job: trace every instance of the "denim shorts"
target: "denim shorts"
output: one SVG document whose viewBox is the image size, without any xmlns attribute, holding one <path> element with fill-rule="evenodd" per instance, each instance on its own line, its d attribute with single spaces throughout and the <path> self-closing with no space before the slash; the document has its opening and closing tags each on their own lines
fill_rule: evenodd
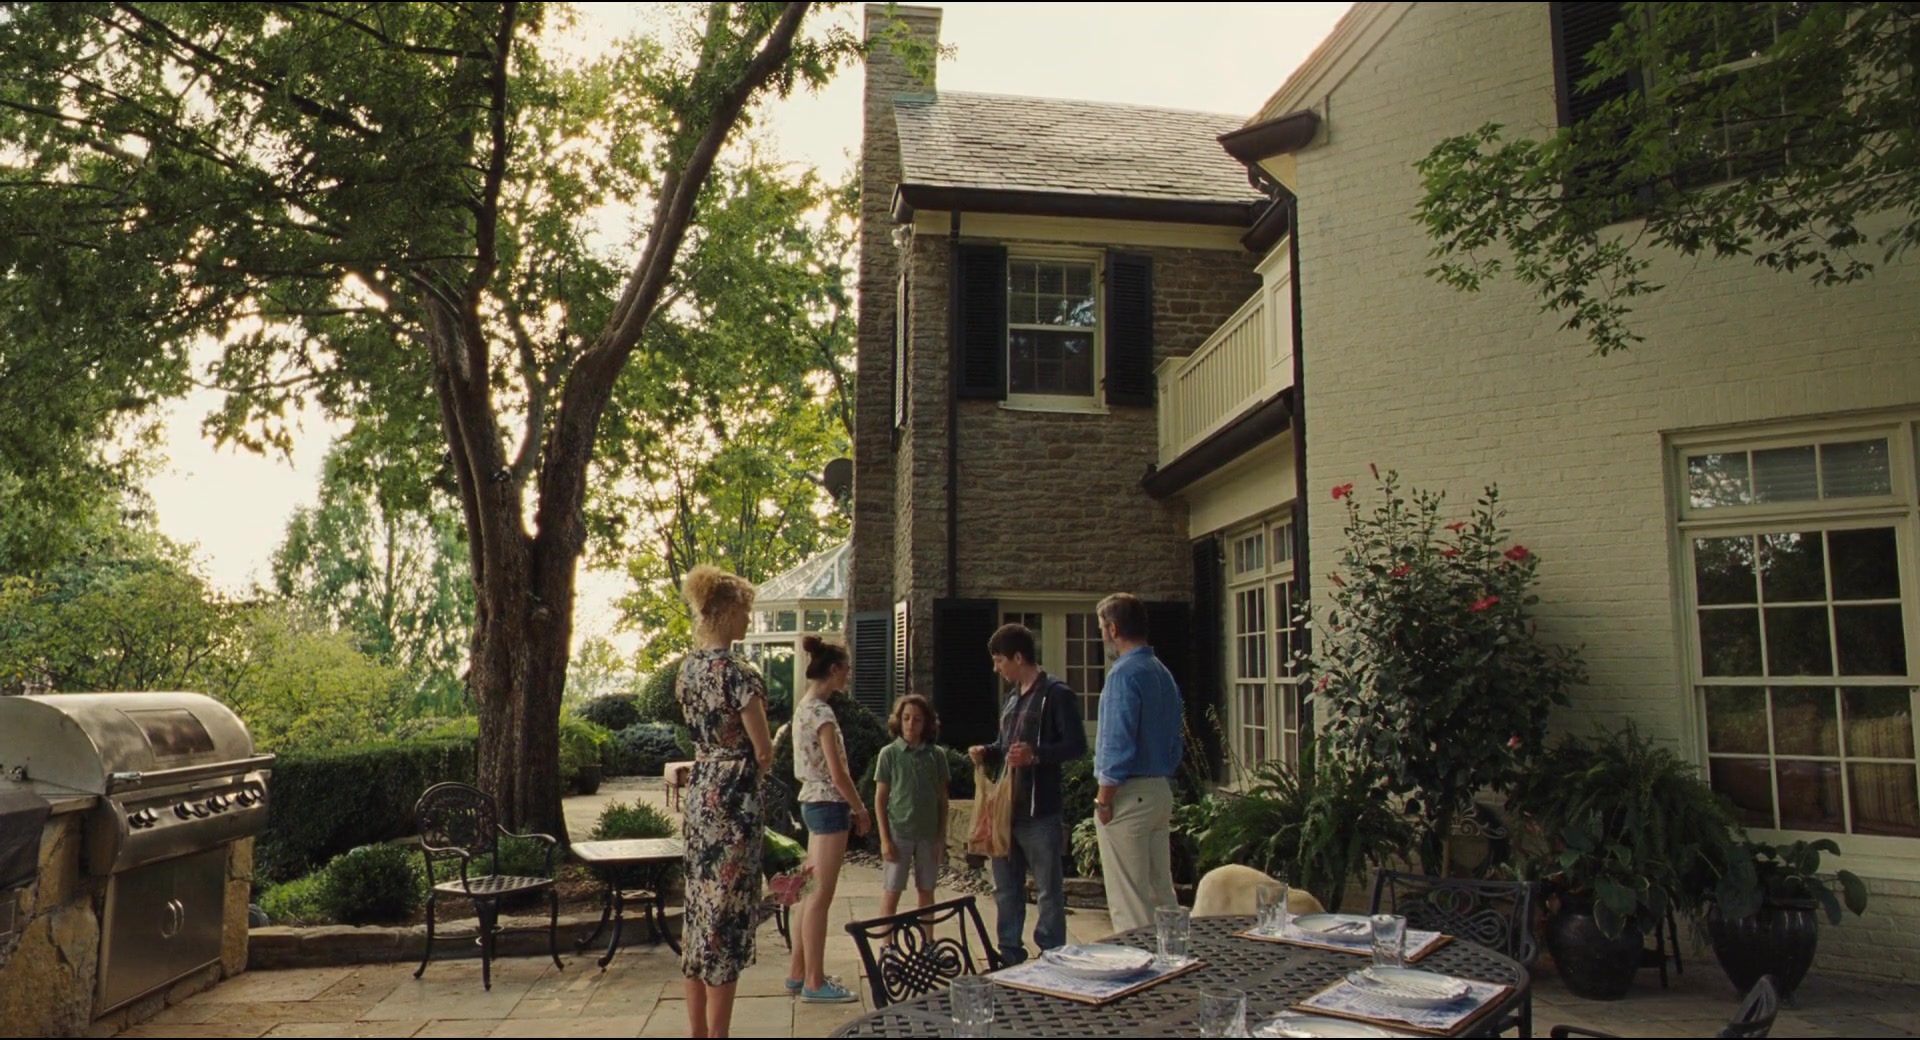
<svg viewBox="0 0 1920 1040">
<path fill-rule="evenodd" d="M 810 834 L 829 835 L 850 831 L 851 813 L 848 803 L 836 801 L 810 801 L 801 803 L 802 822 Z"/>
</svg>

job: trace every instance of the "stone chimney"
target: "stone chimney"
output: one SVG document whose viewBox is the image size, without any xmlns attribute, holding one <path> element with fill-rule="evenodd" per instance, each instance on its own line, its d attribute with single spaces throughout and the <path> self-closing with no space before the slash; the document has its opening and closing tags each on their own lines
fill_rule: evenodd
<svg viewBox="0 0 1920 1040">
<path fill-rule="evenodd" d="M 848 610 L 853 611 L 890 611 L 893 603 L 895 506 L 892 428 L 893 337 L 900 255 L 892 239 L 891 201 L 901 178 L 901 159 L 893 103 L 901 95 L 929 95 L 935 91 L 930 60 L 924 78 L 915 74 L 888 40 L 903 31 L 932 46 L 939 45 L 942 14 L 940 8 L 870 4 L 865 9 L 865 38 L 876 44 L 866 63 L 864 79 L 858 289 L 858 372 L 854 444 L 855 474 Z"/>
</svg>

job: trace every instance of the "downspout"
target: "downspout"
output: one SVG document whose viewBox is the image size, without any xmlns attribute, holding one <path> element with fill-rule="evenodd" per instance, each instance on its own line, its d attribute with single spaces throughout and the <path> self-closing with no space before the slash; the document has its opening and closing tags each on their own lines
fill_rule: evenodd
<svg viewBox="0 0 1920 1040">
<path fill-rule="evenodd" d="M 958 393 L 960 382 L 960 246 L 961 212 L 955 210 L 950 213 L 948 323 L 949 385 L 947 389 L 947 424 L 946 526 L 947 530 L 946 595 L 950 598 L 958 598 L 958 455 Z"/>
<path fill-rule="evenodd" d="M 1293 437 L 1293 459 L 1296 478 L 1294 580 L 1299 603 L 1310 602 L 1311 591 L 1310 542 L 1308 520 L 1307 427 L 1305 412 L 1303 315 L 1299 231 L 1299 197 L 1280 185 L 1288 212 L 1289 265 L 1293 348 L 1291 418 Z M 1303 649 L 1311 653 L 1312 631 L 1310 627 L 1303 632 Z M 1299 721 L 1304 733 L 1310 724 L 1311 704 Z"/>
</svg>

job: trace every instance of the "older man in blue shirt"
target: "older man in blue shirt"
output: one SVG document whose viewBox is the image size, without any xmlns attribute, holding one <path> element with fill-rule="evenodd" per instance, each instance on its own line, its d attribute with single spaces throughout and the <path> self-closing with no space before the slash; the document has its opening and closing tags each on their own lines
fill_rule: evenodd
<svg viewBox="0 0 1920 1040">
<path fill-rule="evenodd" d="M 1097 835 L 1108 906 L 1116 932 L 1151 925 L 1155 907 L 1175 904 L 1171 865 L 1172 780 L 1181 763 L 1184 746 L 1182 698 L 1174 677 L 1148 644 L 1147 610 L 1138 597 L 1125 593 L 1109 596 L 1097 607 L 1103 636 L 1114 661 L 1100 695 L 1095 770 L 1099 790 L 1096 802 Z"/>
</svg>

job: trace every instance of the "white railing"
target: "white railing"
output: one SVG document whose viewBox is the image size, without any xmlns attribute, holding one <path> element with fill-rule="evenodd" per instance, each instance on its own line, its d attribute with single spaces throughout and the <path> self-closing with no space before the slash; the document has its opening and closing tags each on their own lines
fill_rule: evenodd
<svg viewBox="0 0 1920 1040">
<path fill-rule="evenodd" d="M 1279 347 L 1283 339 L 1291 339 L 1290 322 L 1285 330 L 1273 329 L 1266 289 L 1252 296 L 1190 356 L 1169 358 L 1157 367 L 1158 394 L 1159 460 L 1163 467 L 1222 429 L 1250 407 L 1273 396 L 1291 383 L 1292 370 L 1291 353 Z"/>
</svg>

